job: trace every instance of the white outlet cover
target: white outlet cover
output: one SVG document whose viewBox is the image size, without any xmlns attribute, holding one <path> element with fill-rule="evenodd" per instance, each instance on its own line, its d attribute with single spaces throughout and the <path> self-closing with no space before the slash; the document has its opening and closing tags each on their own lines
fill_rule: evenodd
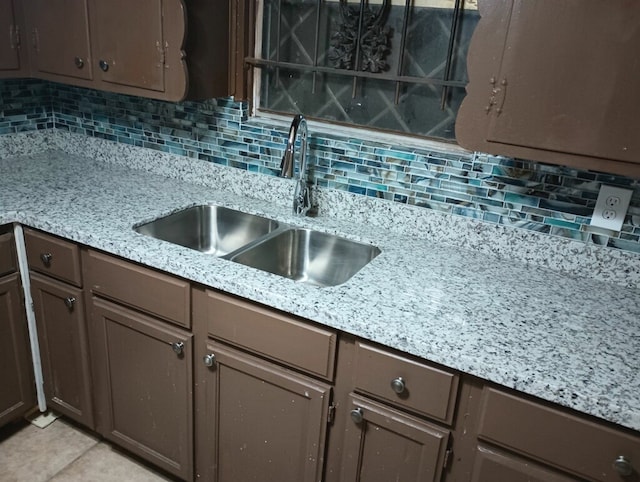
<svg viewBox="0 0 640 482">
<path fill-rule="evenodd" d="M 590 225 L 614 231 L 620 231 L 622 227 L 628 208 L 633 192 L 632 190 L 612 186 L 602 185 L 597 200 L 591 220 Z"/>
</svg>

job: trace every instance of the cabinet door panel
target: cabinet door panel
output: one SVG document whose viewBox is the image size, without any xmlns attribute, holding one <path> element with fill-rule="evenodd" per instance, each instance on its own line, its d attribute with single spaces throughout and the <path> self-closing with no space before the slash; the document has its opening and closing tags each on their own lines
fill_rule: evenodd
<svg viewBox="0 0 640 482">
<path fill-rule="evenodd" d="M 421 420 L 351 393 L 346 411 L 359 410 L 363 419 L 360 423 L 352 422 L 345 432 L 343 461 L 341 481 L 352 481 L 375 482 L 381 480 L 392 480 L 430 482 L 440 480 L 449 436 L 449 432 L 429 424 Z"/>
<path fill-rule="evenodd" d="M 17 274 L 0 279 L 0 382 L 2 386 L 0 393 L 0 426 L 21 416 L 35 405 L 35 387 L 32 372 L 26 321 L 21 301 L 20 286 Z"/>
<path fill-rule="evenodd" d="M 101 69 L 100 76 L 104 81 L 128 86 L 160 91 L 164 91 L 164 55 L 165 49 L 163 33 L 163 0 L 138 0 L 134 2 L 127 0 L 92 0 L 92 34 L 94 41 L 96 66 L 105 61 L 108 70 Z"/>
<path fill-rule="evenodd" d="M 204 369 L 205 392 L 202 410 L 205 417 L 199 439 L 202 443 L 200 469 L 203 480 L 226 482 L 261 480 L 310 482 L 320 480 L 322 475 L 330 387 L 324 384 L 213 342 L 208 342 L 206 351 L 215 355 L 214 367 Z"/>
<path fill-rule="evenodd" d="M 91 393 L 90 364 L 82 293 L 80 289 L 31 273 L 31 284 L 43 370 L 45 394 L 49 405 L 62 414 L 93 428 L 93 417 Z"/>
<path fill-rule="evenodd" d="M 548 150 L 637 163 L 640 158 L 640 139 L 636 131 L 637 106 L 640 102 L 637 80 L 640 76 L 640 64 L 637 60 L 637 47 L 640 43 L 640 6 L 636 0 L 617 0 L 610 2 L 595 0 L 536 0 L 514 0 L 500 73 L 497 78 L 496 111 L 489 130 L 489 141 Z M 599 32 L 588 36 L 589 31 Z"/>
<path fill-rule="evenodd" d="M 15 243 L 12 233 L 7 233 L 3 234 L 0 234 L 0 276 L 6 274 L 14 272 L 17 268 L 16 264 L 14 243 Z"/>
<path fill-rule="evenodd" d="M 192 369 L 192 335 L 163 322 L 95 297 L 92 302 L 92 338 L 95 362 L 94 366 L 96 382 L 99 392 L 97 400 L 98 414 L 98 429 L 104 436 L 168 471 L 187 480 L 191 479 L 193 454 Z M 174 348 L 173 343 L 181 343 L 181 349 Z"/>
<path fill-rule="evenodd" d="M 92 79 L 90 52 L 88 13 L 86 0 L 28 0 L 27 16 L 30 27 L 30 34 L 32 38 L 32 68 L 37 76 L 41 74 L 51 74 L 81 79 Z"/>
<path fill-rule="evenodd" d="M 7 70 L 18 70 L 20 67 L 20 61 L 19 52 L 17 44 L 17 34 L 16 30 L 18 26 L 13 4 L 13 0 L 0 0 L 0 71 Z"/>
</svg>

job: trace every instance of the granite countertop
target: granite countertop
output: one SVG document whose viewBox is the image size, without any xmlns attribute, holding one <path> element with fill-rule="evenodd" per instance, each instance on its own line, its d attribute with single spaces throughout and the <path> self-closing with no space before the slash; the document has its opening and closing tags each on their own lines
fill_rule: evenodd
<svg viewBox="0 0 640 482">
<path fill-rule="evenodd" d="M 330 217 L 296 218 L 290 214 L 289 183 L 285 184 L 278 201 L 267 202 L 226 191 L 224 178 L 214 188 L 91 158 L 53 150 L 27 156 L 10 156 L 0 161 L 0 224 L 17 222 L 237 295 L 556 403 L 640 431 L 640 289 L 572 276 L 444 243 L 436 243 Z M 180 209 L 202 203 L 213 203 L 332 233 L 378 246 L 382 253 L 344 285 L 320 288 L 300 283 L 135 233 L 131 227 Z M 249 195 L 257 186 L 243 185 Z"/>
</svg>

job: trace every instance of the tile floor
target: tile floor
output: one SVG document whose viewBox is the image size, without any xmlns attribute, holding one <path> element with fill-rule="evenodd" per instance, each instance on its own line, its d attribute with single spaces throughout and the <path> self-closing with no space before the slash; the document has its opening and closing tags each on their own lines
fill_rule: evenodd
<svg viewBox="0 0 640 482">
<path fill-rule="evenodd" d="M 156 482 L 173 480 L 156 472 L 92 434 L 84 431 L 64 419 L 58 419 L 45 428 L 39 428 L 26 422 L 16 423 L 0 429 L 0 482 L 67 482 Z"/>
</svg>

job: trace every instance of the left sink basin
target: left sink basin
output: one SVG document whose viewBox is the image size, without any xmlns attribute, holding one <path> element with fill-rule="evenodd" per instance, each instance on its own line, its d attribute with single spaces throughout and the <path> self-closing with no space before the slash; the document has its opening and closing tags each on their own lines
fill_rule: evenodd
<svg viewBox="0 0 640 482">
<path fill-rule="evenodd" d="M 215 205 L 197 205 L 171 214 L 134 228 L 136 232 L 216 256 L 223 256 L 248 244 L 278 228 L 278 223 L 270 219 Z"/>
</svg>

